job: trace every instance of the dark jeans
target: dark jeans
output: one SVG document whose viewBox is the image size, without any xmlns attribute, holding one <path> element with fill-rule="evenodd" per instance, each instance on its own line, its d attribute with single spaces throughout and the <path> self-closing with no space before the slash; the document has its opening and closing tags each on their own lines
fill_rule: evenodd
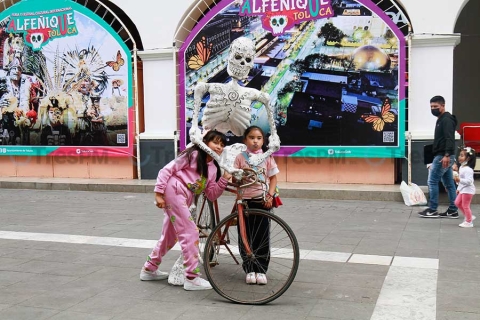
<svg viewBox="0 0 480 320">
<path fill-rule="evenodd" d="M 452 166 L 455 160 L 454 155 L 450 156 L 450 162 L 448 168 L 443 168 L 441 161 L 444 155 L 438 155 L 434 157 L 434 158 L 431 166 L 429 170 L 428 180 L 429 196 L 430 198 L 429 207 L 434 210 L 438 210 L 439 194 L 439 184 L 440 180 L 446 188 L 449 200 L 449 209 L 453 210 L 457 210 L 457 207 L 455 206 L 456 192 L 456 188 L 455 183 L 453 179 Z"/>
<path fill-rule="evenodd" d="M 239 224 L 237 224 L 237 227 L 239 235 L 239 244 L 240 254 L 243 261 L 242 265 L 245 273 L 255 272 L 258 273 L 265 273 L 267 272 L 270 259 L 270 221 L 267 217 L 255 215 L 245 216 L 245 225 L 247 237 L 252 251 L 256 259 L 251 259 L 247 257 L 243 243 L 240 235 Z M 256 208 L 266 210 L 261 203 L 249 200 L 247 200 L 248 206 L 250 208 Z"/>
</svg>

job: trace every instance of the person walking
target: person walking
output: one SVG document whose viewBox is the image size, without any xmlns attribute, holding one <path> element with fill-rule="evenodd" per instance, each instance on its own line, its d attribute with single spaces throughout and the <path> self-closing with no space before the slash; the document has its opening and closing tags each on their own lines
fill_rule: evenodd
<svg viewBox="0 0 480 320">
<path fill-rule="evenodd" d="M 452 165 L 455 161 L 454 151 L 455 153 L 455 129 L 457 124 L 457 120 L 455 116 L 445 111 L 445 99 L 441 96 L 434 96 L 430 101 L 431 113 L 438 118 L 436 122 L 432 151 L 434 158 L 430 167 L 428 176 L 429 202 L 429 207 L 418 213 L 420 217 L 427 218 L 444 218 L 459 219 L 458 210 L 455 204 L 456 196 L 456 188 L 453 177 Z M 449 200 L 449 208 L 444 212 L 438 213 L 439 191 L 439 184 L 440 180 L 446 188 Z"/>
<path fill-rule="evenodd" d="M 461 164 L 459 170 L 459 175 L 455 177 L 455 181 L 458 183 L 457 192 L 457 197 L 455 203 L 458 208 L 463 212 L 465 219 L 459 226 L 465 228 L 473 228 L 473 220 L 475 220 L 475 216 L 473 216 L 470 206 L 472 199 L 475 194 L 476 190 L 474 183 L 474 170 L 476 162 L 476 155 L 475 150 L 470 147 L 462 147 L 459 154 L 458 159 L 459 163 Z"/>
</svg>

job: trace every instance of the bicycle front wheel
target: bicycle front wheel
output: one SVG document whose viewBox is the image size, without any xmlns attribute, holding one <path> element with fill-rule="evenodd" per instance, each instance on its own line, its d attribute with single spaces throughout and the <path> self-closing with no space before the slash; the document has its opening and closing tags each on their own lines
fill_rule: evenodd
<svg viewBox="0 0 480 320">
<path fill-rule="evenodd" d="M 294 280 L 299 264 L 299 249 L 297 240 L 291 228 L 280 218 L 267 211 L 256 209 L 245 210 L 245 215 L 247 239 L 252 250 L 252 255 L 246 254 L 238 229 L 238 213 L 233 213 L 221 221 L 212 231 L 206 242 L 204 255 L 204 259 L 212 257 L 210 264 L 204 264 L 206 275 L 215 291 L 223 297 L 234 302 L 244 304 L 265 304 L 278 298 L 285 292 Z M 267 283 L 263 285 L 246 283 L 246 274 L 251 272 L 264 273 L 267 278 Z"/>
</svg>

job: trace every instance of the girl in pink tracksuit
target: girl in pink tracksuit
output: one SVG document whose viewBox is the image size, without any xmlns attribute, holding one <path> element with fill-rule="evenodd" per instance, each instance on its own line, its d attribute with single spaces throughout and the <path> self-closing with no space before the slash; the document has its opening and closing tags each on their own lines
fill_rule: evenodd
<svg viewBox="0 0 480 320">
<path fill-rule="evenodd" d="M 191 216 L 189 208 L 193 201 L 194 196 L 204 192 L 209 200 L 214 201 L 220 196 L 226 187 L 231 175 L 227 172 L 221 177 L 220 167 L 212 157 L 195 145 L 187 149 L 176 159 L 172 161 L 159 171 L 155 188 L 155 203 L 158 208 L 164 208 L 165 215 L 161 237 L 145 263 L 140 275 L 140 280 L 159 280 L 168 278 L 168 273 L 162 272 L 158 268 L 163 256 L 179 241 L 184 259 L 185 277 L 184 290 L 204 290 L 212 288 L 209 282 L 199 277 L 200 270 L 199 263 L 199 231 Z M 216 131 L 209 131 L 203 138 L 204 143 L 220 156 L 226 143 L 226 136 Z"/>
</svg>

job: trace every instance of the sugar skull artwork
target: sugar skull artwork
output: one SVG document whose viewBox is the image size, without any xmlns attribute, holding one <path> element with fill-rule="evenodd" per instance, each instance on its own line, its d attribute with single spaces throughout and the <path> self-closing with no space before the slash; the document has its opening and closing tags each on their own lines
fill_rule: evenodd
<svg viewBox="0 0 480 320">
<path fill-rule="evenodd" d="M 31 44 L 33 49 L 38 50 L 43 46 L 41 45 L 49 39 L 49 28 L 43 28 L 45 29 L 40 29 L 28 30 L 28 32 L 26 38 L 27 42 Z"/>
<path fill-rule="evenodd" d="M 251 40 L 247 38 L 242 37 L 233 41 L 230 47 L 230 51 L 228 61 L 227 71 L 229 75 L 233 78 L 238 80 L 242 80 L 246 78 L 253 67 L 254 63 L 255 52 L 255 48 L 254 44 Z"/>
<path fill-rule="evenodd" d="M 286 12 L 276 12 L 274 13 L 270 13 L 266 14 L 263 20 L 263 24 L 271 30 L 273 35 L 278 35 L 282 34 L 286 31 L 293 27 L 294 23 L 294 17 L 290 13 Z"/>
</svg>

